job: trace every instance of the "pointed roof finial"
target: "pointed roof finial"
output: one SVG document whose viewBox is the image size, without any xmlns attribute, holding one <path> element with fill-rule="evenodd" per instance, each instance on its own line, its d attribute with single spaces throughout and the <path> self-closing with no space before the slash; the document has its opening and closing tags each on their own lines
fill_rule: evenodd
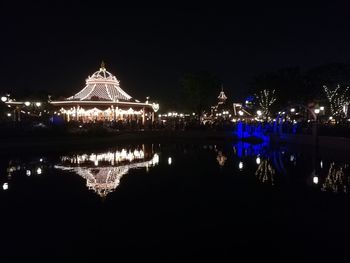
<svg viewBox="0 0 350 263">
<path fill-rule="evenodd" d="M 101 70 L 105 70 L 106 68 L 105 69 L 105 64 L 103 60 L 102 59 L 101 66 Z"/>
<path fill-rule="evenodd" d="M 223 85 L 221 85 L 221 92 L 220 92 L 218 97 L 219 101 L 219 104 L 223 104 L 227 99 L 227 97 L 224 92 L 223 89 Z"/>
</svg>

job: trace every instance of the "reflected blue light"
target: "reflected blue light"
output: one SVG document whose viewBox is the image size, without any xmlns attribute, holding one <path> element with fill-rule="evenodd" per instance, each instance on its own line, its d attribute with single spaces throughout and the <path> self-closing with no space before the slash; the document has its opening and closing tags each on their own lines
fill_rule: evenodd
<svg viewBox="0 0 350 263">
<path fill-rule="evenodd" d="M 252 156 L 263 155 L 263 154 L 268 146 L 268 144 L 269 143 L 265 142 L 258 144 L 253 144 L 245 142 L 240 141 L 233 145 L 233 147 L 234 149 L 237 156 L 237 157 L 241 158 L 245 156 Z"/>
<path fill-rule="evenodd" d="M 254 137 L 258 138 L 264 141 L 270 141 L 270 136 L 266 135 L 267 131 L 267 128 L 269 128 L 270 124 L 266 124 L 268 125 L 267 127 L 263 127 L 262 123 L 251 125 L 253 124 L 245 123 L 241 122 L 243 121 L 238 121 L 236 127 L 236 131 L 235 129 L 234 133 L 238 138 L 243 139 L 247 138 Z"/>
</svg>

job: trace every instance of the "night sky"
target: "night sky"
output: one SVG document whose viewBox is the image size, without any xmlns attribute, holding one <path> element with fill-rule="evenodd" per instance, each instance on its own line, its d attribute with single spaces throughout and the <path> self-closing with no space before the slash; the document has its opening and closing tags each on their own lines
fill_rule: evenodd
<svg viewBox="0 0 350 263">
<path fill-rule="evenodd" d="M 284 2 L 280 6 L 255 4 L 224 6 L 176 6 L 160 8 L 140 7 L 136 8 L 108 5 L 103 2 L 87 3 L 83 2 L 69 3 L 47 1 L 35 4 L 14 2 L 0 5 L 1 11 L 1 56 L 0 65 L 2 80 L 0 87 L 0 93 L 9 91 L 14 94 L 20 90 L 28 89 L 35 91 L 44 90 L 55 95 L 72 95 L 84 87 L 86 77 L 98 69 L 102 60 L 105 61 L 107 69 L 117 76 L 121 83 L 121 87 L 132 96 L 142 101 L 148 95 L 154 100 L 164 103 L 174 100 L 179 92 L 179 80 L 184 73 L 193 71 L 206 70 L 215 74 L 222 80 L 226 93 L 231 100 L 241 100 L 254 76 L 261 73 L 286 67 L 299 66 L 303 69 L 332 62 L 350 62 L 350 14 L 346 6 L 326 5 L 289 5 Z"/>
</svg>

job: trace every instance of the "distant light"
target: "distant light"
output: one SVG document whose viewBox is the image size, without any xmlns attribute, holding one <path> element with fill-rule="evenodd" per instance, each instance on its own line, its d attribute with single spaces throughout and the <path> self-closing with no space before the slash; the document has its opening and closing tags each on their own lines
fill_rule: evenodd
<svg viewBox="0 0 350 263">
<path fill-rule="evenodd" d="M 8 190 L 8 183 L 4 183 L 2 187 L 4 191 L 5 190 Z"/>
<path fill-rule="evenodd" d="M 320 109 L 316 109 L 313 111 L 317 114 L 319 114 L 320 113 Z"/>
<path fill-rule="evenodd" d="M 332 120 L 334 118 L 331 116 L 330 115 L 329 120 Z"/>
<path fill-rule="evenodd" d="M 168 116 L 172 116 L 172 113 L 170 112 L 169 111 Z"/>
<path fill-rule="evenodd" d="M 161 114 L 158 115 L 160 119 L 162 116 Z"/>
<path fill-rule="evenodd" d="M 98 166 L 98 160 L 95 160 L 94 163 L 95 166 Z"/>
<path fill-rule="evenodd" d="M 1 101 L 4 102 L 8 101 L 7 100 L 7 98 L 8 97 L 5 96 L 1 97 Z"/>
<path fill-rule="evenodd" d="M 323 167 L 323 163 L 321 159 L 320 164 L 321 170 Z"/>
<path fill-rule="evenodd" d="M 170 156 L 168 159 L 168 165 L 171 165 L 172 163 L 172 158 Z"/>
<path fill-rule="evenodd" d="M 260 157 L 258 157 L 256 158 L 256 162 L 258 165 L 262 162 L 261 161 Z M 242 165 L 242 167 L 243 167 L 243 166 Z"/>
<path fill-rule="evenodd" d="M 295 108 L 291 108 L 290 110 L 291 112 L 295 112 Z"/>
<path fill-rule="evenodd" d="M 243 168 L 243 163 L 244 162 L 240 161 L 238 166 L 241 171 Z"/>
<path fill-rule="evenodd" d="M 258 116 L 261 116 L 262 115 L 262 111 L 260 110 L 258 110 L 257 113 Z"/>
<path fill-rule="evenodd" d="M 28 101 L 27 100 L 24 104 L 26 105 L 24 106 L 30 106 L 31 103 Z"/>
<path fill-rule="evenodd" d="M 13 115 L 11 113 L 7 113 L 7 116 L 10 117 Z"/>
<path fill-rule="evenodd" d="M 321 106 L 320 109 L 322 111 L 325 109 L 324 106 Z"/>
<path fill-rule="evenodd" d="M 247 104 L 250 102 L 247 100 L 244 102 Z"/>
<path fill-rule="evenodd" d="M 40 158 L 39 161 L 42 162 L 43 162 L 43 158 Z"/>
<path fill-rule="evenodd" d="M 34 104 L 38 107 L 40 107 L 41 106 L 41 102 L 37 102 Z"/>
<path fill-rule="evenodd" d="M 38 167 L 36 171 L 38 175 L 42 174 L 42 170 L 39 166 L 39 169 Z"/>
<path fill-rule="evenodd" d="M 293 162 L 295 159 L 294 155 L 291 155 L 290 157 L 290 161 Z"/>
<path fill-rule="evenodd" d="M 195 116 L 195 113 L 193 111 L 192 115 Z"/>
<path fill-rule="evenodd" d="M 31 171 L 30 170 L 26 170 L 26 175 L 29 176 L 31 175 Z"/>
<path fill-rule="evenodd" d="M 318 184 L 319 180 L 317 176 L 314 176 L 313 178 L 313 182 L 314 184 Z"/>
<path fill-rule="evenodd" d="M 237 113 L 241 116 L 243 116 L 244 112 L 243 114 L 243 110 L 242 112 L 241 110 Z"/>
</svg>

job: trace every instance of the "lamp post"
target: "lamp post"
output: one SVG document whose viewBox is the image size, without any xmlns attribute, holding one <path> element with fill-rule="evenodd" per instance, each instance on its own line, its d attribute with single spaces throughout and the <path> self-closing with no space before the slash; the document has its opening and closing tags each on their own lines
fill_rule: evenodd
<svg viewBox="0 0 350 263">
<path fill-rule="evenodd" d="M 314 145 L 317 146 L 318 144 L 318 114 L 320 113 L 320 109 L 319 108 L 315 108 L 317 109 L 314 109 L 315 117 L 315 121 L 313 123 L 313 131 L 312 129 Z"/>
</svg>

